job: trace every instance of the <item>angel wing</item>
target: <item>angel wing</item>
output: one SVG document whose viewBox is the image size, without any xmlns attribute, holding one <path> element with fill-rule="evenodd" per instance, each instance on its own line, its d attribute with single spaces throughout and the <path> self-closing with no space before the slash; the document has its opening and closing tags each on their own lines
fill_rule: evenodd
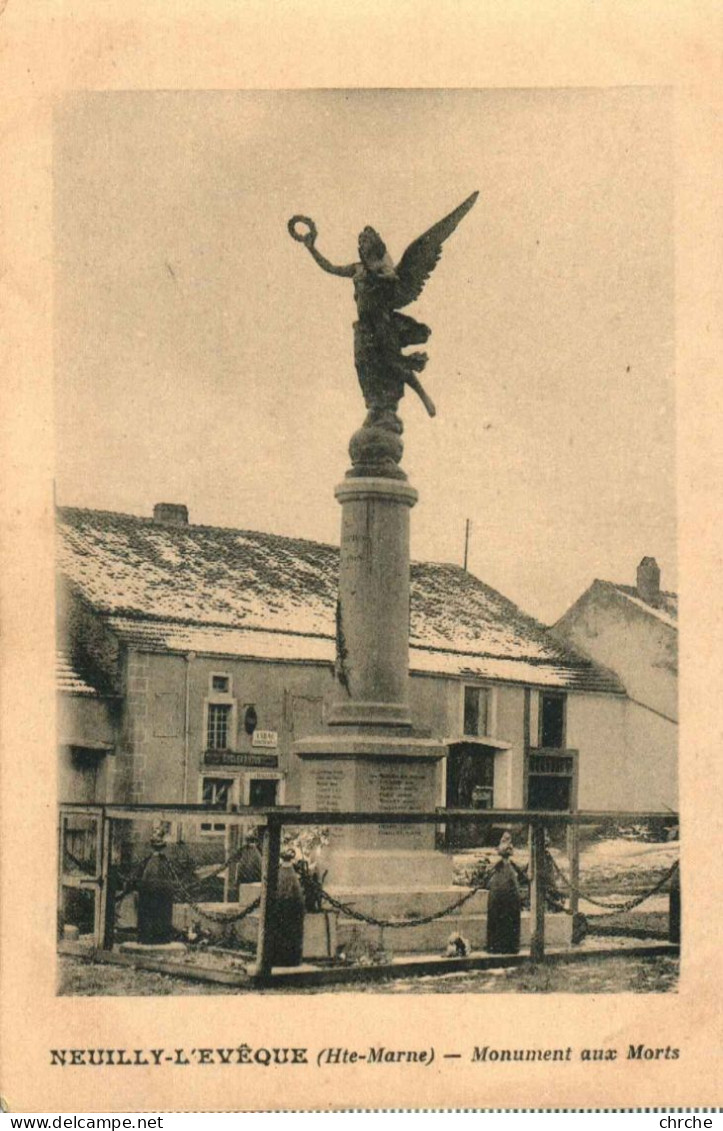
<svg viewBox="0 0 723 1131">
<path fill-rule="evenodd" d="M 398 280 L 395 289 L 395 310 L 404 307 L 419 297 L 426 282 L 441 256 L 443 242 L 451 235 L 467 212 L 472 208 L 478 196 L 478 192 L 474 192 L 452 212 L 411 243 L 402 256 L 396 268 Z"/>
</svg>

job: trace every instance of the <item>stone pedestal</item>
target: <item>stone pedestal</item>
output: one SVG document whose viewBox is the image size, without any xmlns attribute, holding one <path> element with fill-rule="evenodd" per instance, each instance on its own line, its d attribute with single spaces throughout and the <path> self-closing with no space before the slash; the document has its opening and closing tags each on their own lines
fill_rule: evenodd
<svg viewBox="0 0 723 1131">
<path fill-rule="evenodd" d="M 334 732 L 296 742 L 294 752 L 304 760 L 301 781 L 301 809 L 307 811 L 348 812 L 433 812 L 438 802 L 437 764 L 447 748 L 432 740 L 407 735 Z M 322 867 L 328 869 L 327 884 L 371 887 L 378 886 L 403 888 L 446 885 L 451 882 L 451 864 L 447 857 L 435 850 L 435 824 L 394 823 L 338 824 L 329 828 L 329 847 L 325 850 Z"/>
</svg>

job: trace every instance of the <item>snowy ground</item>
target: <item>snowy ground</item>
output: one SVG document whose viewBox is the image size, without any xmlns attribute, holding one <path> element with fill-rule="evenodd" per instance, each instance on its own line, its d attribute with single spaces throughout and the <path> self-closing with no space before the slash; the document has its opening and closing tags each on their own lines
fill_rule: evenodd
<svg viewBox="0 0 723 1131">
<path fill-rule="evenodd" d="M 679 842 L 649 843 L 620 837 L 594 840 L 582 845 L 580 853 L 580 891 L 615 902 L 616 897 L 623 899 L 634 894 L 640 894 L 653 887 L 679 857 Z M 460 877 L 471 869 L 475 860 L 484 857 L 491 860 L 497 859 L 494 850 L 471 850 L 455 856 L 455 870 Z M 565 851 L 552 846 L 551 853 L 558 866 L 567 878 L 570 873 L 570 863 Z M 515 849 L 514 861 L 520 868 L 528 864 L 527 848 Z M 650 902 L 650 910 L 667 905 L 667 895 L 653 897 L 657 903 Z M 564 883 L 559 886 L 564 891 Z"/>
<path fill-rule="evenodd" d="M 582 849 L 580 856 L 581 887 L 593 886 L 599 895 L 601 886 L 614 885 L 618 891 L 629 892 L 646 889 L 665 873 L 679 857 L 679 842 L 647 843 L 619 838 L 596 840 Z M 567 872 L 567 862 L 563 853 L 557 862 Z"/>
<path fill-rule="evenodd" d="M 376 983 L 285 989 L 264 989 L 263 994 L 371 993 L 376 994 L 403 993 L 494 993 L 651 993 L 676 992 L 679 964 L 676 958 L 627 956 L 622 953 L 620 957 L 589 960 L 572 964 L 543 965 L 424 976 L 413 978 L 393 978 Z M 88 996 L 143 996 L 243 994 L 261 992 L 252 987 L 231 987 L 217 984 L 196 982 L 153 972 L 93 964 L 70 958 L 61 958 L 59 962 L 60 994 Z"/>
</svg>

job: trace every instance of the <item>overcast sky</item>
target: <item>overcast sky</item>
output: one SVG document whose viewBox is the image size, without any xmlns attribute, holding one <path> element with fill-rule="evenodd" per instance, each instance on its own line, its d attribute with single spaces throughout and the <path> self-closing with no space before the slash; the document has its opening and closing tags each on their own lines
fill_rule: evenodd
<svg viewBox="0 0 723 1131">
<path fill-rule="evenodd" d="M 347 441 L 365 416 L 352 353 L 352 281 L 324 275 L 285 229 L 294 212 L 315 218 L 319 249 L 335 263 L 354 261 L 358 231 L 368 222 L 378 228 L 396 260 L 410 241 L 476 189 L 480 199 L 450 241 L 421 299 L 407 311 L 432 327 L 423 380 L 439 411 L 431 421 L 411 390 L 403 400 L 405 467 L 421 498 L 412 515 L 412 553 L 415 558 L 461 562 L 466 518 L 472 519 L 470 569 L 545 622 L 556 619 L 595 577 L 631 583 L 642 555 L 657 556 L 666 588 L 675 588 L 673 336 L 673 207 L 669 93 L 642 88 L 617 90 L 111 93 L 72 95 L 58 105 L 55 140 L 57 501 L 148 515 L 156 501 L 187 503 L 193 521 L 337 541 L 341 514 L 332 492 L 348 466 Z"/>
</svg>

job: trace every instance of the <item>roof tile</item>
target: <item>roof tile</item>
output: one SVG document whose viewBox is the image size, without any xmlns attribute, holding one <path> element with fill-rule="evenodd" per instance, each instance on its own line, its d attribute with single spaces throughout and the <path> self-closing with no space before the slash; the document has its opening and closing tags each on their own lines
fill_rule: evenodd
<svg viewBox="0 0 723 1131">
<path fill-rule="evenodd" d="M 66 652 L 57 649 L 56 656 L 56 690 L 63 693 L 90 696 L 98 696 L 98 691 L 85 680 L 75 669 Z"/>
</svg>

